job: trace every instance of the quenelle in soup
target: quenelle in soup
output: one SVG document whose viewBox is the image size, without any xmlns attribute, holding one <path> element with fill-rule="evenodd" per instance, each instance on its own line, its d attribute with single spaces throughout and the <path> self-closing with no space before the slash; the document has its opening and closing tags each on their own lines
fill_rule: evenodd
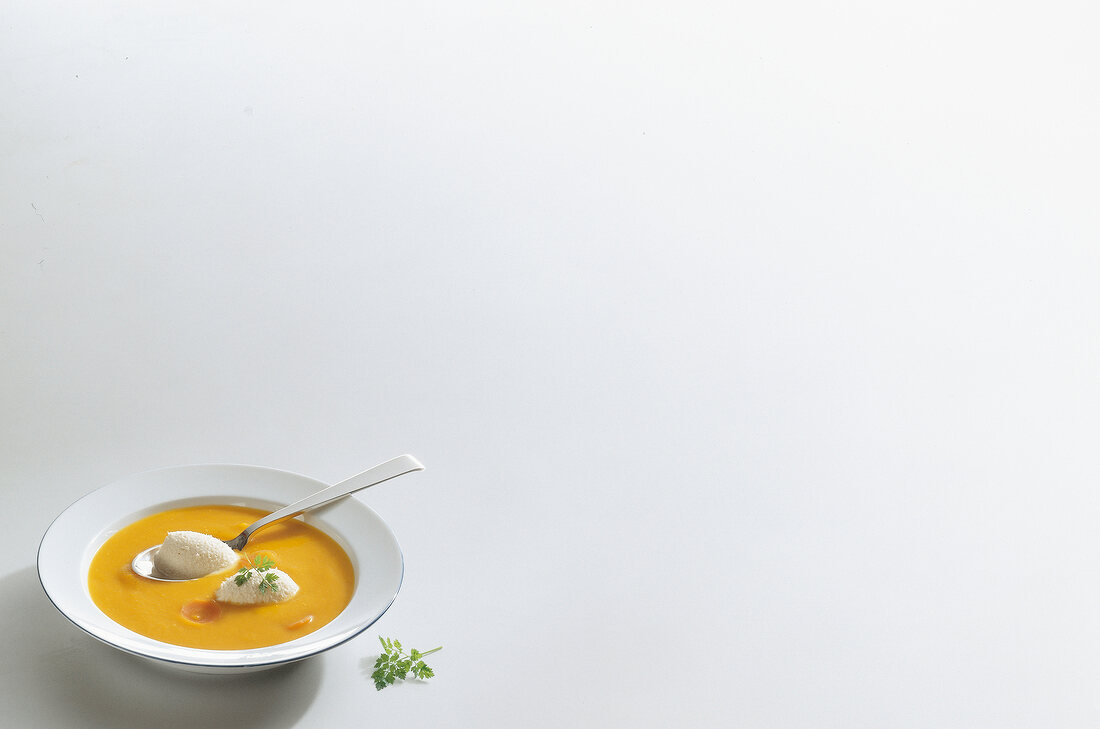
<svg viewBox="0 0 1100 729">
<path fill-rule="evenodd" d="M 350 603 L 356 579 L 350 559 L 340 546 L 324 532 L 298 519 L 285 520 L 256 532 L 233 565 L 196 579 L 180 582 L 153 581 L 136 575 L 129 566 L 134 556 L 151 545 L 163 543 L 170 532 L 191 531 L 229 540 L 267 512 L 246 507 L 227 505 L 206 505 L 173 509 L 148 516 L 117 531 L 99 549 L 91 562 L 87 582 L 93 602 L 111 619 L 137 633 L 166 643 L 195 648 L 225 650 L 248 649 L 280 644 L 311 633 L 333 620 Z M 253 587 L 263 600 L 246 600 L 238 596 Z"/>
</svg>

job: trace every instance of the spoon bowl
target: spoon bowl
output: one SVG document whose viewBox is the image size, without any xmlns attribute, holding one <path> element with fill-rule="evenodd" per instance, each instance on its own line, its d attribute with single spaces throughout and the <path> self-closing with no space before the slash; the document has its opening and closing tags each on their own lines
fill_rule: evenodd
<svg viewBox="0 0 1100 729">
<path fill-rule="evenodd" d="M 242 550 L 254 532 L 267 526 L 345 497 L 355 492 L 411 472 L 423 470 L 424 466 L 412 456 L 406 454 L 382 463 L 352 477 L 326 488 L 267 515 L 247 527 L 236 537 L 223 542 L 235 551 Z M 131 569 L 135 574 L 148 579 L 169 582 L 189 581 L 168 577 L 158 571 L 155 565 L 155 556 L 161 545 L 155 545 L 138 553 L 131 562 Z"/>
</svg>

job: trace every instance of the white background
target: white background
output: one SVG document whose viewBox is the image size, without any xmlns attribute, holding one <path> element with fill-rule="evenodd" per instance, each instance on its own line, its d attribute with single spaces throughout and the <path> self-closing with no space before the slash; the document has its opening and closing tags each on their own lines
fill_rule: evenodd
<svg viewBox="0 0 1100 729">
<path fill-rule="evenodd" d="M 1095 47 L 1100 18 L 1092 2 L 366 2 L 15 2 L 0 10 L 0 487 L 2 491 L 0 714 L 8 727 L 761 727 L 1095 727 L 1100 721 L 1100 462 L 1100 222 L 1100 65 Z M 290 669 L 239 679 L 180 678 L 99 645 L 69 625 L 44 599 L 34 569 L 36 545 L 52 519 L 80 495 L 130 473 L 189 462 L 251 462 L 334 481 L 406 451 L 429 469 L 359 495 L 391 524 L 406 554 L 405 586 L 391 610 L 360 639 Z M 432 681 L 375 691 L 368 675 L 380 633 L 423 649 L 442 644 Z"/>
</svg>

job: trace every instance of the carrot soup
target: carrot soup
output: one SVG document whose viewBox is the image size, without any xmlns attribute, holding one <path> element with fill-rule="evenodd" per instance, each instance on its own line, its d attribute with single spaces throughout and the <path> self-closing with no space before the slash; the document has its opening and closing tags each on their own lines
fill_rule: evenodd
<svg viewBox="0 0 1100 729">
<path fill-rule="evenodd" d="M 224 570 L 192 580 L 173 582 L 151 580 L 135 574 L 129 565 L 136 554 L 149 547 L 163 542 L 168 531 L 187 530 L 208 534 L 222 540 L 231 539 L 268 512 L 246 507 L 226 505 L 206 505 L 173 509 L 148 516 L 115 532 L 97 551 L 89 568 L 88 587 L 93 602 L 111 619 L 137 633 L 166 643 L 195 648 L 223 650 L 251 649 L 283 643 L 308 634 L 331 622 L 348 605 L 355 587 L 354 569 L 346 553 L 334 540 L 319 529 L 294 518 L 264 528 L 251 537 L 238 562 Z M 276 567 L 292 579 L 299 589 L 288 600 L 248 606 L 215 600 L 215 593 L 227 578 L 242 577 L 242 570 L 260 571 Z M 276 581 L 270 588 L 279 589 Z"/>
</svg>

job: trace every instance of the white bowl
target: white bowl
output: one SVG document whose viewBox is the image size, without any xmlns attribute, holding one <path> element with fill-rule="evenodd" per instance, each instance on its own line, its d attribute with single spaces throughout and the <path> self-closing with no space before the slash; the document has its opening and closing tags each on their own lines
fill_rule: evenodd
<svg viewBox="0 0 1100 729">
<path fill-rule="evenodd" d="M 119 529 L 143 517 L 172 508 L 204 504 L 231 504 L 274 510 L 329 485 L 294 473 L 255 466 L 211 464 L 166 468 L 129 476 L 86 495 L 68 508 L 49 526 L 38 549 L 38 578 L 51 602 L 75 625 L 97 639 L 123 651 L 186 670 L 208 673 L 232 673 L 262 670 L 307 658 L 339 645 L 361 633 L 381 617 L 396 598 L 403 578 L 403 558 L 394 533 L 374 511 L 351 496 L 302 515 L 303 520 L 330 535 L 347 553 L 355 569 L 356 584 L 350 603 L 332 622 L 301 638 L 269 647 L 240 650 L 208 650 L 173 645 L 145 637 L 114 622 L 92 602 L 86 581 L 91 560 L 102 544 Z"/>
</svg>

